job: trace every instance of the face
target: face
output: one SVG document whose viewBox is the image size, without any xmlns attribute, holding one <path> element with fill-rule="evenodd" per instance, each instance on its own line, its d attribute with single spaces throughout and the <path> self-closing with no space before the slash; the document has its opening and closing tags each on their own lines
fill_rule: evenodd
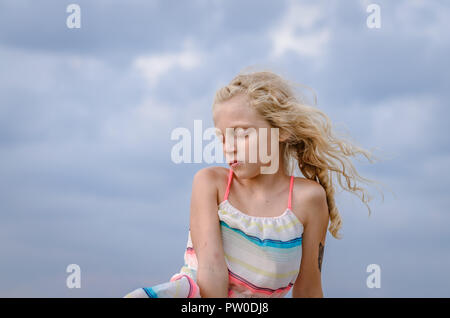
<svg viewBox="0 0 450 318">
<path fill-rule="evenodd" d="M 264 170 L 276 172 L 278 168 L 279 157 L 279 139 L 277 134 L 278 130 L 274 129 L 257 111 L 248 104 L 247 96 L 243 95 L 236 95 L 232 99 L 216 105 L 213 115 L 213 119 L 217 132 L 219 138 L 222 142 L 224 155 L 229 167 L 241 178 L 251 178 L 256 176 Z M 235 160 L 239 161 L 237 165 L 230 165 Z"/>
</svg>

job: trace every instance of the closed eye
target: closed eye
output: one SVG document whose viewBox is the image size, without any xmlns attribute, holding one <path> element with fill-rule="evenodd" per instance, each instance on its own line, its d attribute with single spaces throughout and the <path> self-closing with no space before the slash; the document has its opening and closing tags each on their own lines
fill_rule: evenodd
<svg viewBox="0 0 450 318">
<path fill-rule="evenodd" d="M 244 129 L 240 128 L 242 129 L 236 129 L 236 135 L 238 136 L 242 136 L 249 133 L 249 129 Z"/>
</svg>

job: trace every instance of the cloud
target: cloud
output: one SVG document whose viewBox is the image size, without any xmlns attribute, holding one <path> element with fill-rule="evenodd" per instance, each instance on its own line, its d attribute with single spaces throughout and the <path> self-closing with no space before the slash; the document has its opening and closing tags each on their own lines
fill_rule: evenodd
<svg viewBox="0 0 450 318">
<path fill-rule="evenodd" d="M 425 40 L 430 44 L 441 45 L 444 43 L 448 43 L 448 41 L 442 41 L 442 38 L 447 37 L 450 26 L 448 19 L 450 15 L 450 9 L 447 5 L 443 5 L 442 2 L 426 2 L 418 0 L 398 2 L 393 11 L 393 25 L 404 33 L 422 37 Z"/>
<path fill-rule="evenodd" d="M 302 4 L 290 1 L 285 13 L 281 18 L 276 26 L 269 32 L 269 36 L 272 42 L 271 58 L 278 58 L 289 51 L 293 51 L 299 55 L 305 57 L 317 57 L 321 56 L 330 38 L 330 30 L 326 27 L 317 27 L 318 22 L 323 18 L 323 11 L 321 7 L 317 5 L 312 5 Z"/>
<path fill-rule="evenodd" d="M 371 205 L 372 215 L 369 220 L 364 204 L 346 192 L 337 196 L 338 207 L 344 218 L 343 241 L 328 237 L 323 269 L 324 296 L 448 296 L 448 278 L 442 274 L 448 264 L 448 225 L 449 136 L 447 124 L 448 112 L 448 7 L 441 2 L 381 1 L 382 29 L 367 29 L 365 7 L 349 2 L 288 2 L 285 8 L 275 1 L 223 2 L 197 1 L 197 6 L 162 1 L 149 3 L 138 0 L 129 2 L 117 1 L 104 6 L 92 1 L 82 2 L 83 28 L 74 32 L 65 27 L 65 5 L 55 1 L 23 5 L 10 1 L 0 9 L 0 59 L 4 61 L 0 78 L 0 224 L 1 251 L 5 261 L 0 263 L 0 296 L 75 296 L 65 285 L 65 267 L 72 262 L 81 264 L 85 283 L 77 296 L 121 296 L 134 288 L 166 281 L 182 264 L 189 222 L 189 202 L 192 177 L 200 164 L 177 165 L 170 161 L 170 131 L 180 126 L 193 130 L 193 119 L 204 119 L 203 129 L 211 125 L 211 104 L 214 90 L 228 81 L 240 69 L 251 64 L 269 62 L 286 67 L 293 78 L 317 91 L 319 105 L 326 105 L 331 118 L 346 122 L 362 145 L 376 146 L 398 156 L 391 160 L 358 170 L 362 175 L 384 183 L 398 195 L 395 199 L 387 192 L 384 204 Z M 365 269 L 368 263 L 381 263 L 384 277 L 381 291 L 368 290 L 365 285 Z M 432 274 L 412 281 L 415 273 L 432 268 Z M 319 73 L 314 68 L 317 62 L 327 65 Z"/>
<path fill-rule="evenodd" d="M 190 40 L 186 39 L 184 42 L 184 47 L 182 51 L 169 53 L 158 53 L 140 56 L 134 59 L 133 65 L 146 79 L 150 87 L 153 87 L 157 85 L 160 79 L 174 69 L 178 68 L 184 70 L 192 70 L 199 66 L 202 59 L 202 53 L 194 49 Z"/>
<path fill-rule="evenodd" d="M 119 112 L 110 113 L 108 117 L 104 119 L 101 125 L 101 138 L 105 141 L 114 143 L 119 147 L 141 147 L 146 148 L 150 145 L 165 143 L 170 135 L 167 130 L 175 126 L 177 115 L 177 109 L 170 105 L 150 97 L 148 97 L 138 105 Z"/>
<path fill-rule="evenodd" d="M 402 152 L 409 150 L 418 151 L 427 149 L 429 141 L 434 139 L 436 132 L 433 128 L 439 119 L 440 109 L 439 101 L 433 96 L 419 96 L 411 95 L 409 96 L 399 96 L 378 102 L 377 104 L 370 108 L 369 115 L 372 127 L 371 131 L 371 136 L 376 144 L 383 145 L 392 149 Z"/>
</svg>

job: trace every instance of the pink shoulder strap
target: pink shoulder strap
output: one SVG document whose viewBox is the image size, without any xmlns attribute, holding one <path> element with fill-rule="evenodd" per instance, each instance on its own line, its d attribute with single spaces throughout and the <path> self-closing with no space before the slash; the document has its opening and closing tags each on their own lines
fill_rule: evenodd
<svg viewBox="0 0 450 318">
<path fill-rule="evenodd" d="M 228 182 L 226 192 L 224 197 L 224 201 L 228 199 L 228 196 L 230 188 L 232 178 L 233 174 L 233 171 L 230 167 L 229 171 Z"/>
<path fill-rule="evenodd" d="M 292 193 L 293 186 L 294 176 L 291 176 L 290 185 L 289 193 L 288 208 L 291 209 L 291 205 Z"/>
</svg>

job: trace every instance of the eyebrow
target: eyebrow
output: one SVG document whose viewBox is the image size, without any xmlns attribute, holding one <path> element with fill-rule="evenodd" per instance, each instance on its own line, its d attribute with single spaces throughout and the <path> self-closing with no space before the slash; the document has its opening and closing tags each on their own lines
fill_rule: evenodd
<svg viewBox="0 0 450 318">
<path fill-rule="evenodd" d="M 227 128 L 231 128 L 235 129 L 237 127 L 254 128 L 256 129 L 256 126 L 250 123 L 246 122 L 239 122 L 233 125 L 230 126 L 232 127 L 225 127 Z M 223 134 L 221 130 L 220 129 L 221 134 Z"/>
</svg>

